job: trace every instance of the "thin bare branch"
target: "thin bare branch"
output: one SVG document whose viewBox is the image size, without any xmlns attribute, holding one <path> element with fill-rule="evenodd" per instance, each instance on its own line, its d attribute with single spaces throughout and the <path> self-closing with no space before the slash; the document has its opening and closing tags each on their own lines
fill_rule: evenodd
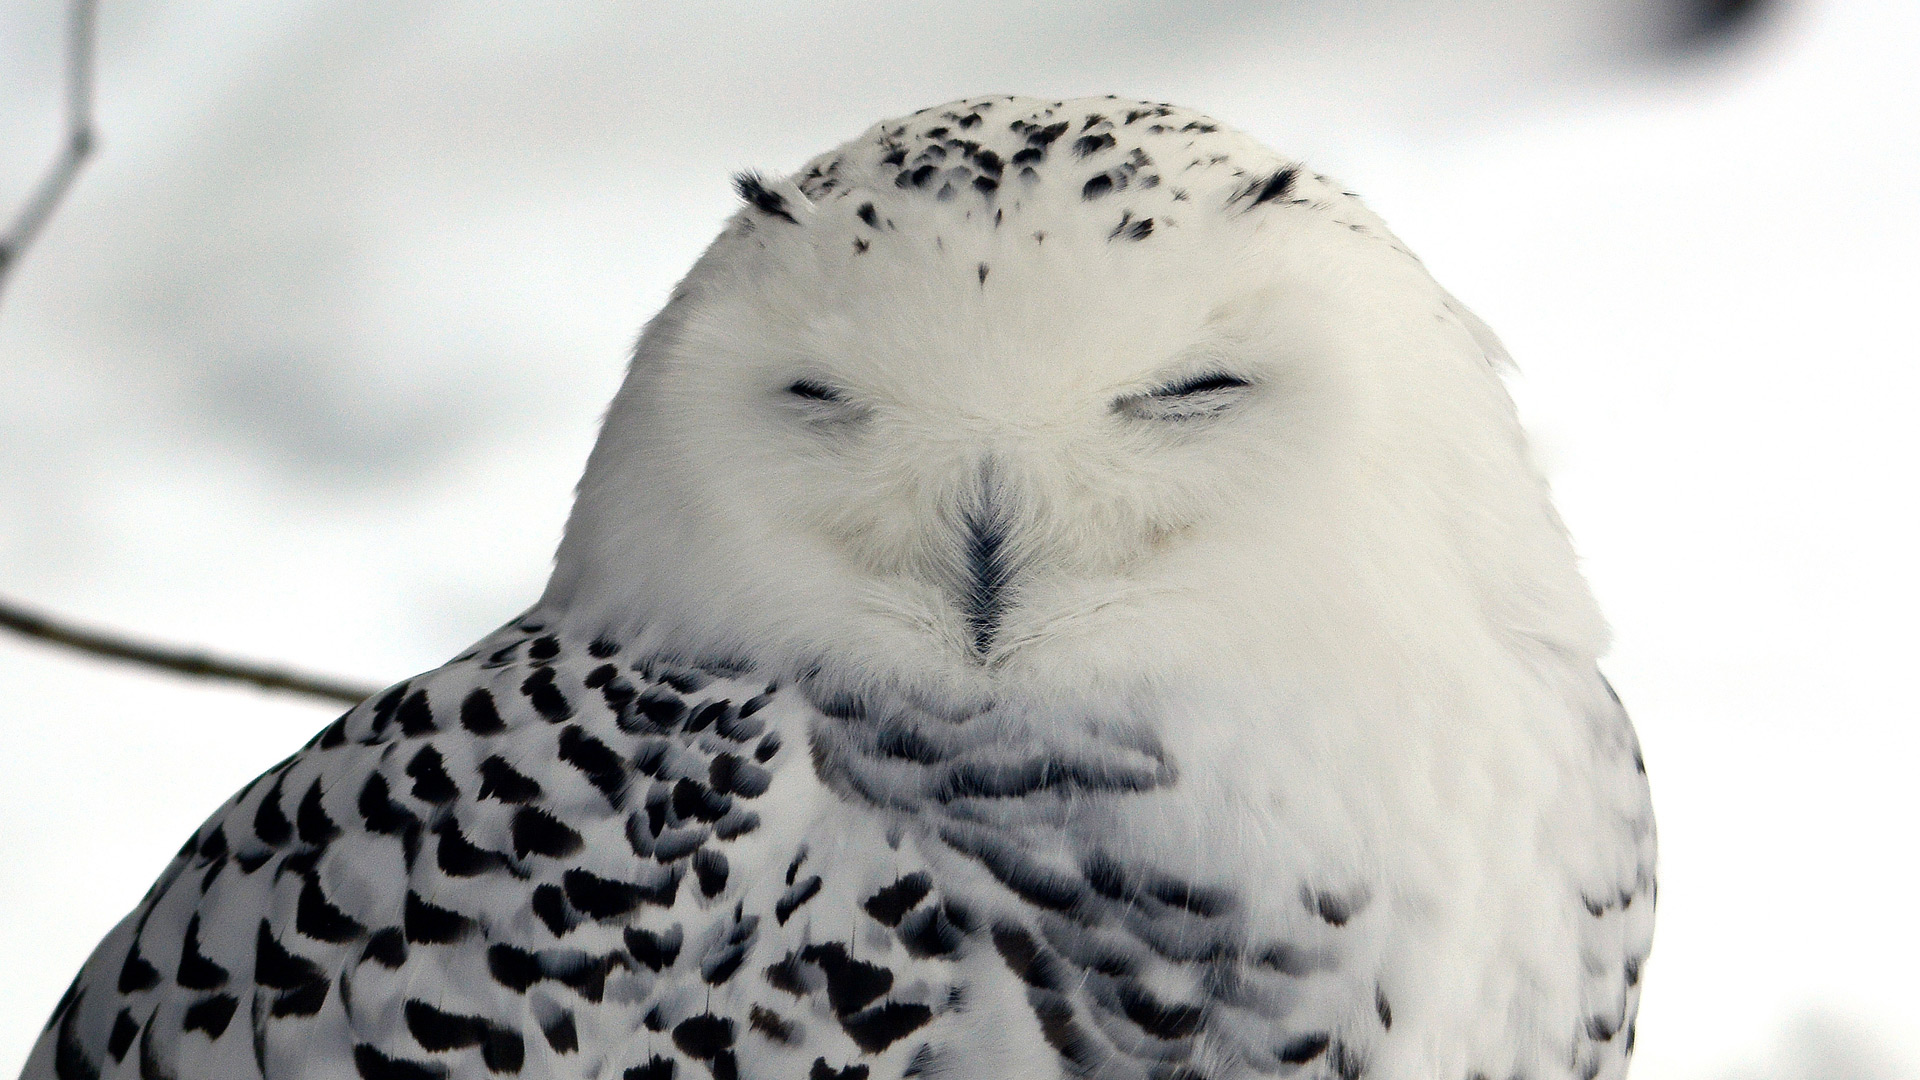
<svg viewBox="0 0 1920 1080">
<path fill-rule="evenodd" d="M 94 145 L 92 117 L 96 0 L 71 0 L 68 9 L 66 68 L 66 123 L 62 149 L 0 238 L 0 295 L 10 270 L 17 265 L 71 187 Z"/>
<path fill-rule="evenodd" d="M 32 639 L 86 653 L 194 677 L 246 683 L 257 687 L 352 704 L 372 695 L 378 688 L 275 666 L 213 655 L 199 651 L 142 642 L 111 633 L 81 628 L 0 598 L 0 626 Z M 65 68 L 66 90 L 66 130 L 63 147 L 0 239 L 0 288 L 65 197 L 93 147 L 94 52 L 96 0 L 69 0 Z"/>
<path fill-rule="evenodd" d="M 189 676 L 245 683 L 264 689 L 281 691 L 353 705 L 372 695 L 379 687 L 356 684 L 350 681 L 299 672 L 276 666 L 222 657 L 195 650 L 145 643 L 110 633 L 80 628 L 0 598 L 0 626 L 30 638 L 103 657 L 108 657 Z"/>
</svg>

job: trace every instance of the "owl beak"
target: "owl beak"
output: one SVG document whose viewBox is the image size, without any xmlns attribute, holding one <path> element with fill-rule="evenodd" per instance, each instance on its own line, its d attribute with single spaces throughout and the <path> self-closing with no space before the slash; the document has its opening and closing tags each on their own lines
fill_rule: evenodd
<svg viewBox="0 0 1920 1080">
<path fill-rule="evenodd" d="M 975 659 L 983 663 L 991 653 L 1008 603 L 1009 584 L 1015 572 L 1009 543 L 1014 519 L 1007 489 L 991 460 L 982 463 L 958 516 L 960 551 L 957 597 Z"/>
</svg>

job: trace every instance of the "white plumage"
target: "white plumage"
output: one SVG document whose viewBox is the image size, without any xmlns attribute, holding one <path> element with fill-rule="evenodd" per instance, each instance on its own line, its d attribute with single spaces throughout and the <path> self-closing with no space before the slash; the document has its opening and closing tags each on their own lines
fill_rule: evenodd
<svg viewBox="0 0 1920 1080">
<path fill-rule="evenodd" d="M 1255 1076 L 1553 1080 L 1624 1075 L 1652 921 L 1654 829 L 1634 733 L 1595 665 L 1606 636 L 1500 382 L 1500 346 L 1350 193 L 1185 109 L 1121 101 L 967 100 L 880 125 L 785 180 L 740 179 L 746 204 L 649 327 L 589 464 L 546 596 L 463 657 L 358 707 L 219 811 L 82 971 L 28 1063 L 26 1077 L 472 1077 L 1223 1080 Z"/>
</svg>

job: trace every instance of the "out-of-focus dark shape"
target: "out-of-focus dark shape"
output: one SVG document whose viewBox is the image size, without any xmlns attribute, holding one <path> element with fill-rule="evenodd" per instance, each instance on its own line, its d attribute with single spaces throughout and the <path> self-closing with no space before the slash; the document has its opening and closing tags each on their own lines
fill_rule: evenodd
<svg viewBox="0 0 1920 1080">
<path fill-rule="evenodd" d="M 370 696 L 380 688 L 331 677 L 309 674 L 278 666 L 212 655 L 201 651 L 141 642 L 115 634 L 80 628 L 49 616 L 25 609 L 0 597 L 0 626 L 29 638 L 60 647 L 193 677 L 248 684 L 256 687 L 330 700 L 352 705 Z"/>
<path fill-rule="evenodd" d="M 0 240 L 0 295 L 4 294 L 6 275 L 29 248 L 74 181 L 93 147 L 92 113 L 95 0 L 70 0 L 65 63 L 66 95 L 66 130 L 62 148 L 50 167 L 31 192 Z"/>
<path fill-rule="evenodd" d="M 1673 11 L 1666 47 L 1670 53 L 1684 55 L 1704 50 L 1717 49 L 1744 39 L 1755 29 L 1774 18 L 1784 5 L 1778 0 L 1673 0 Z"/>
</svg>

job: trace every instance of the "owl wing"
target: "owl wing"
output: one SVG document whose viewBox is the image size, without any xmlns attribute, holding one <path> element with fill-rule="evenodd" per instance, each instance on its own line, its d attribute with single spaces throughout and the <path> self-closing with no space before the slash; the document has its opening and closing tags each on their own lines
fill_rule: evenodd
<svg viewBox="0 0 1920 1080">
<path fill-rule="evenodd" d="M 805 856 L 825 792 L 806 763 L 806 705 L 731 666 L 631 658 L 612 642 L 568 640 L 527 616 L 446 665 L 360 704 L 230 799 L 187 843 L 135 911 L 107 936 L 61 1000 L 28 1064 L 25 1077 L 393 1077 L 555 1075 L 672 1077 L 676 1068 L 735 1074 L 750 1030 L 763 1030 L 762 1042 L 804 1049 L 801 1023 L 733 998 L 734 982 L 770 931 L 802 927 L 801 911 L 832 895 Z M 847 1055 L 921 1019 L 919 1011 L 896 1009 L 826 1047 Z M 833 950 L 814 949 L 789 981 L 794 1003 L 828 992 Z M 865 995 L 840 987 L 836 1001 L 843 1006 Z"/>
<path fill-rule="evenodd" d="M 1605 677 L 1595 673 L 1600 693 L 1595 694 L 1589 730 L 1597 763 L 1596 800 L 1604 812 L 1607 833 L 1595 847 L 1611 855 L 1580 889 L 1579 945 L 1586 964 L 1580 999 L 1585 1019 L 1574 1048 L 1574 1061 L 1580 1070 L 1597 1076 L 1608 1064 L 1622 1071 L 1634 1047 L 1642 971 L 1651 950 L 1657 890 L 1656 869 L 1657 840 L 1644 758 L 1636 735 L 1621 700 Z"/>
</svg>

